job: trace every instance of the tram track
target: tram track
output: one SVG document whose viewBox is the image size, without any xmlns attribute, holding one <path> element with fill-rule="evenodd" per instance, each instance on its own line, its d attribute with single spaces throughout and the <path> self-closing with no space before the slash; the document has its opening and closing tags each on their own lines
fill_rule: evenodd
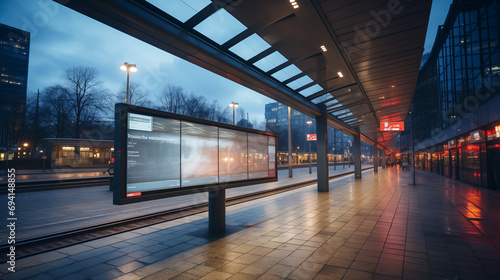
<svg viewBox="0 0 500 280">
<path fill-rule="evenodd" d="M 72 230 L 31 238 L 16 240 L 16 259 L 23 258 L 59 249 L 94 240 L 165 222 L 201 213 L 208 211 L 208 202 L 158 212 L 120 220 Z M 229 206 L 261 198 L 296 189 L 316 183 L 316 179 L 281 187 L 269 190 L 264 190 L 232 197 L 226 200 L 226 205 Z M 4 243 L 0 245 L 0 255 L 6 256 L 11 245 Z M 353 171 L 329 177 L 332 179 L 352 174 Z M 367 170 L 373 167 L 362 169 Z"/>
<path fill-rule="evenodd" d="M 75 188 L 79 188 L 101 186 L 109 184 L 109 177 L 104 177 L 102 178 L 85 178 L 67 179 L 51 180 L 47 180 L 32 182 L 16 182 L 15 193 L 20 193 L 42 191 Z M 7 194 L 7 183 L 0 183 L 0 194 Z"/>
</svg>

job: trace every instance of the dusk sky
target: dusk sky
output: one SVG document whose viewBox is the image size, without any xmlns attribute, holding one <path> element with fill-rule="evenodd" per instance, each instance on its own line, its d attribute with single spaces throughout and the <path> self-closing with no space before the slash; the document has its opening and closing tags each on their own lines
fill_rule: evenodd
<svg viewBox="0 0 500 280">
<path fill-rule="evenodd" d="M 112 28 L 49 0 L 0 0 L 0 23 L 29 31 L 31 36 L 30 64 L 28 78 L 28 93 L 53 85 L 61 81 L 61 75 L 66 68 L 79 65 L 96 67 L 106 88 L 113 94 L 118 94 L 125 84 L 126 74 L 118 68 L 124 62 L 136 63 L 139 71 L 131 74 L 130 80 L 138 83 L 151 95 L 155 96 L 168 84 L 184 87 L 186 91 L 205 96 L 209 101 L 216 100 L 222 105 L 237 101 L 250 115 L 250 121 L 258 118 L 259 122 L 264 120 L 264 104 L 274 101 L 262 95 L 174 56 L 140 41 Z M 426 52 L 430 51 L 436 35 L 437 26 L 443 24 L 452 0 L 434 0 L 425 47 Z"/>
</svg>

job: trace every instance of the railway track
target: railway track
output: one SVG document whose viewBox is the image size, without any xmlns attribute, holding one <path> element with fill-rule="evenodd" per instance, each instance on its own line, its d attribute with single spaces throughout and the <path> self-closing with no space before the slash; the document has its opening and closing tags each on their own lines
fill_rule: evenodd
<svg viewBox="0 0 500 280">
<path fill-rule="evenodd" d="M 188 206 L 130 218 L 68 231 L 32 238 L 20 240 L 16 240 L 16 258 L 18 259 L 74 245 L 85 242 L 129 231 L 153 225 L 204 212 L 208 210 L 208 203 L 202 203 L 194 205 Z M 226 202 L 227 206 L 245 202 L 299 188 L 316 183 L 318 180 L 311 180 L 292 185 L 280 187 L 275 189 L 246 194 L 234 197 L 228 198 Z M 5 257 L 11 245 L 4 243 L 0 245 L 0 255 Z M 352 174 L 354 171 L 329 177 L 332 179 Z M 367 170 L 372 168 L 366 168 L 362 170 Z M 110 179 L 106 178 L 106 182 Z M 7 260 L 1 260 L 2 262 Z"/>
<path fill-rule="evenodd" d="M 16 187 L 15 192 L 17 193 L 30 192 L 61 189 L 90 187 L 108 185 L 109 183 L 109 177 L 97 178 L 82 178 L 74 179 L 52 180 L 48 180 L 33 182 L 22 182 L 16 181 Z M 7 183 L 0 183 L 0 194 L 7 194 Z"/>
</svg>

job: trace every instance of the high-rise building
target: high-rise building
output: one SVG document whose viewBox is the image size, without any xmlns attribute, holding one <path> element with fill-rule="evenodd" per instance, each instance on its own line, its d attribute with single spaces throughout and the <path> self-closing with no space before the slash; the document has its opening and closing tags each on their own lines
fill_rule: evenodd
<svg viewBox="0 0 500 280">
<path fill-rule="evenodd" d="M 288 106 L 278 102 L 274 102 L 265 105 L 266 130 L 278 134 L 278 151 L 283 152 L 288 152 Z M 292 108 L 291 113 L 292 141 L 292 153 L 309 153 L 309 144 L 306 138 L 307 134 L 316 134 L 316 123 L 315 119 L 309 117 L 293 109 Z M 334 154 L 343 155 L 346 148 L 350 146 L 352 150 L 353 141 L 352 137 L 330 127 L 328 127 L 328 148 L 329 154 Z M 362 144 L 362 153 L 368 155 L 371 153 L 371 146 Z M 311 144 L 311 151 L 316 154 L 316 142 L 312 141 Z M 307 123 L 308 120 L 312 120 L 310 127 L 310 129 Z"/>
<path fill-rule="evenodd" d="M 19 29 L 0 24 L 0 150 L 4 150 L 16 144 L 20 133 L 24 117 L 26 102 L 28 69 L 30 42 L 30 33 Z"/>
</svg>

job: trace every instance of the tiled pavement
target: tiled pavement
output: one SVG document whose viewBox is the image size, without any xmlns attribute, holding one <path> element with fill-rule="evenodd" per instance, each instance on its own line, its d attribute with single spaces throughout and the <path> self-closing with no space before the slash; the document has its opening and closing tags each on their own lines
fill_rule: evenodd
<svg viewBox="0 0 500 280">
<path fill-rule="evenodd" d="M 426 172 L 417 172 L 417 186 L 409 185 L 411 172 L 391 168 L 380 169 L 378 173 L 364 172 L 362 181 L 349 176 L 330 181 L 330 193 L 317 193 L 315 185 L 228 207 L 227 212 L 228 233 L 223 236 L 207 236 L 207 213 L 200 214 L 31 257 L 18 260 L 16 273 L 0 275 L 4 279 L 240 279 L 500 279 L 500 193 L 475 188 L 468 185 Z M 6 273 L 6 264 L 0 264 L 1 273 Z"/>
<path fill-rule="evenodd" d="M 16 236 L 18 240 L 51 234 L 111 222 L 118 220 L 189 206 L 200 203 L 206 203 L 208 199 L 208 193 L 200 193 L 178 197 L 174 197 L 144 202 L 136 204 L 120 205 L 113 205 L 112 193 L 107 186 L 94 187 L 20 193 L 16 195 L 16 217 L 18 218 L 16 226 Z M 308 174 L 308 168 L 293 169 L 293 178 L 289 178 L 288 170 L 278 170 L 279 181 L 273 182 L 228 189 L 226 194 L 228 198 L 260 191 L 273 189 L 285 186 L 316 180 L 316 168 L 313 167 L 312 174 Z M 329 174 L 332 176 L 354 171 L 353 166 L 346 165 L 345 168 L 341 166 L 334 167 L 330 166 Z M 0 243 L 6 242 L 8 234 L 8 227 L 0 227 Z M 0 205 L 7 205 L 7 195 L 0 195 Z M 22 182 L 26 180 L 18 177 L 16 172 L 16 182 Z M 363 168 L 369 168 L 369 165 L 363 165 Z M 33 179 L 30 174 L 27 179 Z"/>
</svg>

